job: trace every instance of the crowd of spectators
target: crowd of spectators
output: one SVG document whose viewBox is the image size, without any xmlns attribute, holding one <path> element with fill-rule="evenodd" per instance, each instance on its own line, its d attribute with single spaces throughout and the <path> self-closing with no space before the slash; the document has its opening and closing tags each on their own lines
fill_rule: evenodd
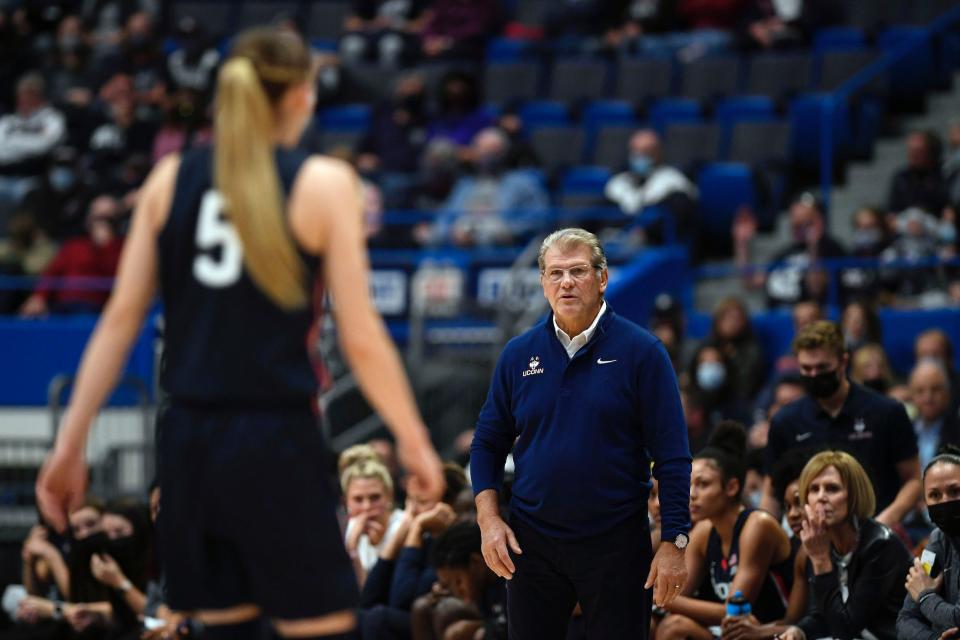
<svg viewBox="0 0 960 640">
<path fill-rule="evenodd" d="M 808 46 L 816 29 L 843 21 L 839 4 L 814 0 L 788 3 L 759 0 L 596 0 L 549 3 L 531 27 L 520 4 L 450 0 L 355 0 L 343 21 L 335 50 L 318 51 L 320 105 L 342 99 L 350 65 L 378 65 L 397 70 L 391 97 L 376 105 L 366 134 L 340 144 L 319 130 L 308 131 L 302 145 L 353 161 L 365 181 L 369 239 L 372 246 L 483 246 L 516 244 L 543 227 L 558 174 L 536 170 L 547 164 L 534 151 L 518 104 L 491 111 L 484 102 L 476 67 L 491 37 L 502 35 L 544 44 L 552 53 L 668 53 L 686 61 L 713 51 Z M 113 224 L 118 242 L 146 172 L 162 155 L 209 142 L 213 78 L 228 42 L 215 26 L 190 16 L 172 20 L 150 1 L 113 0 L 91 3 L 61 2 L 0 8 L 0 29 L 6 58 L 0 73 L 0 275 L 109 278 L 109 260 L 59 261 L 55 271 L 45 271 L 53 247 L 85 233 L 91 201 L 106 194 L 119 203 Z M 947 152 L 931 131 L 910 137 L 910 166 L 896 176 L 890 195 L 890 214 L 884 218 L 883 240 L 873 240 L 866 221 L 855 246 L 842 247 L 825 235 L 811 203 L 791 209 L 797 244 L 783 251 L 784 273 L 771 273 L 765 285 L 772 304 L 789 304 L 803 297 L 824 297 L 824 279 L 803 266 L 817 259 L 850 254 L 911 261 L 951 253 L 956 242 L 954 203 L 959 190 L 957 151 L 960 127 L 953 126 Z M 618 208 L 627 216 L 611 225 L 635 243 L 659 243 L 665 239 L 664 228 L 630 221 L 649 207 L 665 213 L 678 238 L 696 250 L 700 229 L 697 190 L 684 168 L 664 163 L 660 135 L 644 128 L 623 142 L 628 158 L 594 203 Z M 930 277 L 904 278 L 851 269 L 847 279 L 867 278 L 847 288 L 878 286 L 908 296 L 930 293 Z M 38 304 L 44 293 L 4 289 L 0 313 L 82 310 L 85 306 Z M 383 222 L 382 211 L 406 208 L 436 214 L 419 225 L 392 226 Z M 752 226 L 747 215 L 734 226 L 736 257 L 748 260 Z M 302 30 L 296 15 L 277 11 L 276 28 Z M 447 64 L 441 78 L 423 65 Z"/>
</svg>

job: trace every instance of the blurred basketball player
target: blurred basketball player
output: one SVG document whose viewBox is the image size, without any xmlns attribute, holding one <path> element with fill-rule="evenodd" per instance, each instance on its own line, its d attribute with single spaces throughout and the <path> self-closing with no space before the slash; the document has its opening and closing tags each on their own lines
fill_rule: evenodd
<svg viewBox="0 0 960 640">
<path fill-rule="evenodd" d="M 295 35 L 259 28 L 240 34 L 218 77 L 214 145 L 160 161 L 144 185 L 127 241 L 114 291 L 85 352 L 71 402 L 53 450 L 37 482 L 38 505 L 51 524 L 63 530 L 67 511 L 84 499 L 87 474 L 84 452 L 91 421 L 115 383 L 159 284 L 165 307 L 165 349 L 161 382 L 171 401 L 158 420 L 158 464 L 162 495 L 158 525 L 170 607 L 204 622 L 207 637 L 255 638 L 264 615 L 283 637 L 347 638 L 353 631 L 357 587 L 335 518 L 335 494 L 322 469 L 324 444 L 316 423 L 316 374 L 311 357 L 324 287 L 333 294 L 340 344 L 364 392 L 397 438 L 401 460 L 421 490 L 439 500 L 443 485 L 441 465 L 417 410 L 399 358 L 370 299 L 358 183 L 353 171 L 339 162 L 292 151 L 315 108 L 315 93 L 310 51 Z"/>
</svg>

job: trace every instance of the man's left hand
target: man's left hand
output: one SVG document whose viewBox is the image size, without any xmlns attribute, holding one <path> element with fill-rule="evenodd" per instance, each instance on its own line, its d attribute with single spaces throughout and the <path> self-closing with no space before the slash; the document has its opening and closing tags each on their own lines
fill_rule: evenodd
<svg viewBox="0 0 960 640">
<path fill-rule="evenodd" d="M 677 548 L 673 541 L 664 541 L 660 545 L 653 559 L 645 588 L 653 588 L 653 603 L 662 609 L 680 594 L 686 581 L 687 575 L 683 551 Z"/>
</svg>

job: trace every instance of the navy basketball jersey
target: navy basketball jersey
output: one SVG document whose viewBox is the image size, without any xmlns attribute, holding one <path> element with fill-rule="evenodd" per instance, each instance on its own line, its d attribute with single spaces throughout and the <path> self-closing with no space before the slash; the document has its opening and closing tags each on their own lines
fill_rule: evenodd
<svg viewBox="0 0 960 640">
<path fill-rule="evenodd" d="M 206 146 L 183 154 L 168 220 L 159 237 L 160 279 L 165 312 L 165 334 L 160 386 L 176 401 L 215 407 L 264 407 L 305 406 L 316 396 L 319 370 L 315 369 L 314 348 L 322 295 L 319 273 L 319 260 L 300 251 L 306 269 L 307 285 L 315 287 L 312 304 L 291 313 L 280 308 L 252 282 L 244 266 L 242 243 L 224 211 L 222 196 L 212 188 L 213 150 Z M 289 192 L 307 153 L 277 149 L 275 159 L 285 197 Z"/>
<path fill-rule="evenodd" d="M 746 508 L 740 512 L 734 526 L 729 553 L 724 557 L 721 538 L 715 528 L 711 529 L 707 544 L 706 559 L 709 569 L 708 573 L 713 592 L 718 602 L 724 602 L 731 596 L 730 587 L 739 565 L 739 539 L 742 529 L 750 515 L 756 509 Z M 770 622 L 782 618 L 786 610 L 792 581 L 793 553 L 787 559 L 775 565 L 771 565 L 756 599 L 752 604 L 752 613 L 761 622 Z"/>
</svg>

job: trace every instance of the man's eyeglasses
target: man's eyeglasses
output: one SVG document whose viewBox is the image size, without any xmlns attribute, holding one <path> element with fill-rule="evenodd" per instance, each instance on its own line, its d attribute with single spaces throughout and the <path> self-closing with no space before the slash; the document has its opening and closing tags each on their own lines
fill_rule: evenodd
<svg viewBox="0 0 960 640">
<path fill-rule="evenodd" d="M 576 265 L 567 269 L 554 268 L 544 272 L 544 275 L 549 282 L 556 284 L 562 282 L 565 275 L 569 275 L 571 279 L 577 282 L 582 281 L 588 277 L 595 268 L 588 264 Z"/>
</svg>

